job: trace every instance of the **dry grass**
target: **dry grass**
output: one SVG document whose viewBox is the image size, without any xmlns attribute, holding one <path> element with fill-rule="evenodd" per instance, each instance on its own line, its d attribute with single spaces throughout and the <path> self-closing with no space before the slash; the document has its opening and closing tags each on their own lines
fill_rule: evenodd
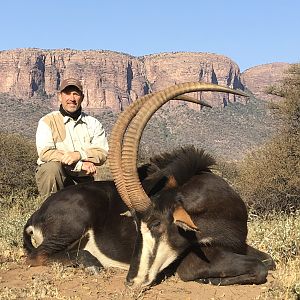
<svg viewBox="0 0 300 300">
<path fill-rule="evenodd" d="M 264 293 L 259 299 L 300 299 L 300 211 L 296 211 L 294 214 L 275 213 L 271 214 L 266 217 L 251 216 L 249 224 L 249 233 L 248 237 L 249 243 L 257 248 L 270 254 L 276 262 L 277 266 L 277 271 L 273 273 L 274 281 L 271 288 Z"/>
<path fill-rule="evenodd" d="M 249 226 L 249 243 L 260 249 L 269 253 L 275 260 L 277 264 L 277 271 L 273 273 L 274 280 L 271 287 L 262 293 L 259 299 L 299 299 L 300 295 L 300 212 L 298 211 L 293 214 L 285 214 L 275 213 L 266 217 L 250 215 Z M 32 277 L 32 280 L 27 283 L 25 287 L 6 287 L 0 291 L 0 299 L 54 299 L 80 299 L 76 295 L 68 297 L 61 295 L 58 288 L 58 284 L 62 280 L 69 282 L 76 278 L 87 278 L 87 280 L 97 280 L 97 290 L 93 291 L 83 284 L 78 289 L 86 289 L 88 293 L 103 293 L 104 284 L 108 284 L 111 278 L 120 277 L 120 281 L 123 281 L 125 274 L 114 269 L 101 270 L 99 274 L 91 278 L 91 276 L 86 269 L 66 267 L 59 264 L 53 264 L 49 272 L 49 276 L 44 276 L 37 274 Z M 1 204 L 0 221 L 0 271 L 9 270 L 11 263 L 22 263 L 24 260 L 24 254 L 22 248 L 22 230 L 25 223 L 30 214 L 39 206 L 41 200 L 38 198 L 29 198 L 21 195 L 15 195 L 13 203 L 10 198 L 6 200 L 9 205 Z M 124 289 L 117 292 L 107 292 L 107 299 L 141 299 L 147 295 L 148 291 L 136 291 L 128 289 Z M 167 280 L 169 280 L 173 282 L 177 280 L 175 276 Z"/>
<path fill-rule="evenodd" d="M 32 278 L 32 280 L 29 285 L 28 283 L 25 288 L 10 288 L 6 287 L 0 292 L 0 296 L 2 300 L 19 299 L 42 299 L 47 297 L 49 299 L 68 299 L 60 296 L 57 289 L 52 281 L 41 277 Z"/>
</svg>

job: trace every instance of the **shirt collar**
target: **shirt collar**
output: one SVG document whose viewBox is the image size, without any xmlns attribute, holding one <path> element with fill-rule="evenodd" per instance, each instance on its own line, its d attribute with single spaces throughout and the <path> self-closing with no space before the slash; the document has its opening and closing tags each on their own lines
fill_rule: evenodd
<svg viewBox="0 0 300 300">
<path fill-rule="evenodd" d="M 86 123 L 85 117 L 87 116 L 82 112 L 79 117 L 78 117 L 76 121 L 74 121 L 71 117 L 67 116 L 63 116 L 63 118 L 64 124 L 66 124 L 71 121 L 73 121 L 77 124 L 78 123 Z"/>
</svg>

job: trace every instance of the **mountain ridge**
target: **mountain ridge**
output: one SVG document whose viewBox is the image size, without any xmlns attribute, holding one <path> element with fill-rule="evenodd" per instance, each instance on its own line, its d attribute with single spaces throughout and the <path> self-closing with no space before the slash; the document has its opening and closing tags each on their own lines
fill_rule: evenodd
<svg viewBox="0 0 300 300">
<path fill-rule="evenodd" d="M 21 49 L 0 51 L 0 93 L 6 93 L 21 99 L 46 98 L 51 100 L 55 106 L 56 96 L 61 80 L 66 77 L 76 77 L 82 80 L 85 96 L 85 107 L 102 109 L 109 108 L 117 112 L 123 109 L 138 98 L 150 92 L 155 92 L 173 84 L 190 81 L 199 81 L 213 83 L 243 90 L 247 89 L 251 91 L 257 84 L 251 86 L 251 75 L 255 69 L 246 72 L 248 76 L 243 76 L 237 64 L 227 56 L 204 52 L 166 52 L 136 57 L 129 54 L 107 50 L 78 50 L 66 49 L 46 50 L 35 48 Z M 208 101 L 213 106 L 221 107 L 228 102 L 244 102 L 245 99 L 223 93 L 215 94 L 205 93 L 195 93 L 194 97 Z"/>
</svg>

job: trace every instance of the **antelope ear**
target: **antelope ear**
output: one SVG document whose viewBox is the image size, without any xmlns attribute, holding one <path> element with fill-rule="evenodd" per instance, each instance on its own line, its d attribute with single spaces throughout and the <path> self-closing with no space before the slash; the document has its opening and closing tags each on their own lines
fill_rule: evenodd
<svg viewBox="0 0 300 300">
<path fill-rule="evenodd" d="M 173 213 L 174 223 L 186 231 L 199 231 L 198 227 L 195 225 L 190 216 L 187 212 L 182 206 L 177 206 L 179 207 L 176 207 Z"/>
<path fill-rule="evenodd" d="M 153 196 L 157 193 L 162 190 L 170 190 L 176 188 L 178 185 L 176 180 L 174 176 L 170 175 L 171 176 L 165 176 L 162 171 L 158 171 L 150 175 L 142 181 L 142 185 L 149 197 Z"/>
<path fill-rule="evenodd" d="M 164 188 L 165 189 L 167 190 L 176 188 L 178 185 L 178 184 L 174 176 L 171 175 L 167 177 L 167 180 L 165 185 Z"/>
<path fill-rule="evenodd" d="M 153 196 L 164 188 L 168 179 L 168 178 L 159 172 L 158 172 L 153 175 L 151 175 L 145 179 L 142 183 L 144 189 L 148 195 L 149 197 Z"/>
</svg>

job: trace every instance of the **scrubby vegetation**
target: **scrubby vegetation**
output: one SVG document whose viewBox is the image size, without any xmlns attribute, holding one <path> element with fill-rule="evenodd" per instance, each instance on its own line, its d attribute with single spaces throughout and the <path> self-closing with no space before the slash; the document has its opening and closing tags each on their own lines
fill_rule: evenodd
<svg viewBox="0 0 300 300">
<path fill-rule="evenodd" d="M 238 175 L 235 180 L 235 184 L 244 198 L 252 209 L 256 211 L 270 212 L 274 210 L 290 212 L 295 211 L 300 209 L 300 64 L 292 67 L 289 74 L 277 90 L 280 90 L 280 94 L 284 95 L 285 99 L 279 106 L 284 121 L 283 126 L 278 132 L 273 139 L 258 150 L 249 154 L 238 166 Z"/>
<path fill-rule="evenodd" d="M 0 158 L 1 162 L 0 175 L 0 197 L 14 193 L 22 192 L 26 192 L 31 195 L 36 193 L 36 189 L 34 177 L 34 174 L 36 166 L 36 151 L 34 143 L 29 139 L 18 134 L 11 134 L 0 132 Z"/>
</svg>

